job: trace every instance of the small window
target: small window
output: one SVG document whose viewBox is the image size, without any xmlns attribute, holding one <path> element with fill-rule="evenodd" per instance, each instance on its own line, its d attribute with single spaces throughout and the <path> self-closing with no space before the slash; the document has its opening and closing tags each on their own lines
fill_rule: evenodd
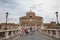
<svg viewBox="0 0 60 40">
<path fill-rule="evenodd" d="M 32 16 L 29 17 L 32 18 Z"/>
</svg>

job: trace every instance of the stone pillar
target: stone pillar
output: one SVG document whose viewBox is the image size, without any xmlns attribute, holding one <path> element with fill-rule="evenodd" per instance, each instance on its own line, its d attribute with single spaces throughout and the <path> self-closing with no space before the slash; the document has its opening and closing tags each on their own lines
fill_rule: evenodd
<svg viewBox="0 0 60 40">
<path fill-rule="evenodd" d="M 16 29 L 15 31 L 15 35 L 17 35 Z"/>
<path fill-rule="evenodd" d="M 25 28 L 27 28 L 26 24 L 25 23 Z"/>
<path fill-rule="evenodd" d="M 47 34 L 49 34 L 48 31 L 47 29 Z"/>
<path fill-rule="evenodd" d="M 16 30 L 16 35 L 20 34 L 19 33 L 19 30 Z"/>
<path fill-rule="evenodd" d="M 54 37 L 59 38 L 59 33 L 56 29 L 56 36 Z"/>
<path fill-rule="evenodd" d="M 15 35 L 15 31 L 13 31 L 14 36 Z"/>
<path fill-rule="evenodd" d="M 20 31 L 18 29 L 18 34 L 20 34 Z"/>
<path fill-rule="evenodd" d="M 11 33 L 12 36 L 14 36 L 13 30 Z"/>
<path fill-rule="evenodd" d="M 52 30 L 50 30 L 50 36 L 53 36 Z"/>
<path fill-rule="evenodd" d="M 45 28 L 42 23 L 40 28 L 42 29 L 46 29 Z"/>
<path fill-rule="evenodd" d="M 44 33 L 45 33 L 45 30 L 41 31 Z"/>
<path fill-rule="evenodd" d="M 18 30 L 16 30 L 16 35 L 18 35 Z"/>
<path fill-rule="evenodd" d="M 7 31 L 5 33 L 5 38 L 8 38 L 10 36 L 8 34 L 10 33 Z"/>
</svg>

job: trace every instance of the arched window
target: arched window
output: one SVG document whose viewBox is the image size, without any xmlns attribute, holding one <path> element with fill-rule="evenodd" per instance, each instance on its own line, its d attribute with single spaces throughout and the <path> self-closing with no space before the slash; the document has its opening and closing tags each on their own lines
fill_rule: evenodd
<svg viewBox="0 0 60 40">
<path fill-rule="evenodd" d="M 29 17 L 32 18 L 32 16 Z"/>
</svg>

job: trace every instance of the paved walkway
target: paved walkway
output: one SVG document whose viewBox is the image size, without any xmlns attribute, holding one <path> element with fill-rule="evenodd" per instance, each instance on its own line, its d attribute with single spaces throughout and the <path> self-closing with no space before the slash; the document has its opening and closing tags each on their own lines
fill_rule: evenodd
<svg viewBox="0 0 60 40">
<path fill-rule="evenodd" d="M 21 35 L 15 36 L 13 39 L 12 37 L 7 40 L 59 40 L 53 37 L 50 37 L 41 33 L 37 33 L 37 31 L 35 34 L 31 35 L 19 36 Z"/>
</svg>

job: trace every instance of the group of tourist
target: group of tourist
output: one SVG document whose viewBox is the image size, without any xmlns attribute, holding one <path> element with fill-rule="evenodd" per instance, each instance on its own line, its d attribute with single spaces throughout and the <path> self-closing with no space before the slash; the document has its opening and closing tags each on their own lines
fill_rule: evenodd
<svg viewBox="0 0 60 40">
<path fill-rule="evenodd" d="M 24 35 L 33 34 L 35 33 L 35 29 L 30 27 L 31 28 L 25 29 L 26 28 L 21 28 L 20 33 L 20 35 Z"/>
</svg>

